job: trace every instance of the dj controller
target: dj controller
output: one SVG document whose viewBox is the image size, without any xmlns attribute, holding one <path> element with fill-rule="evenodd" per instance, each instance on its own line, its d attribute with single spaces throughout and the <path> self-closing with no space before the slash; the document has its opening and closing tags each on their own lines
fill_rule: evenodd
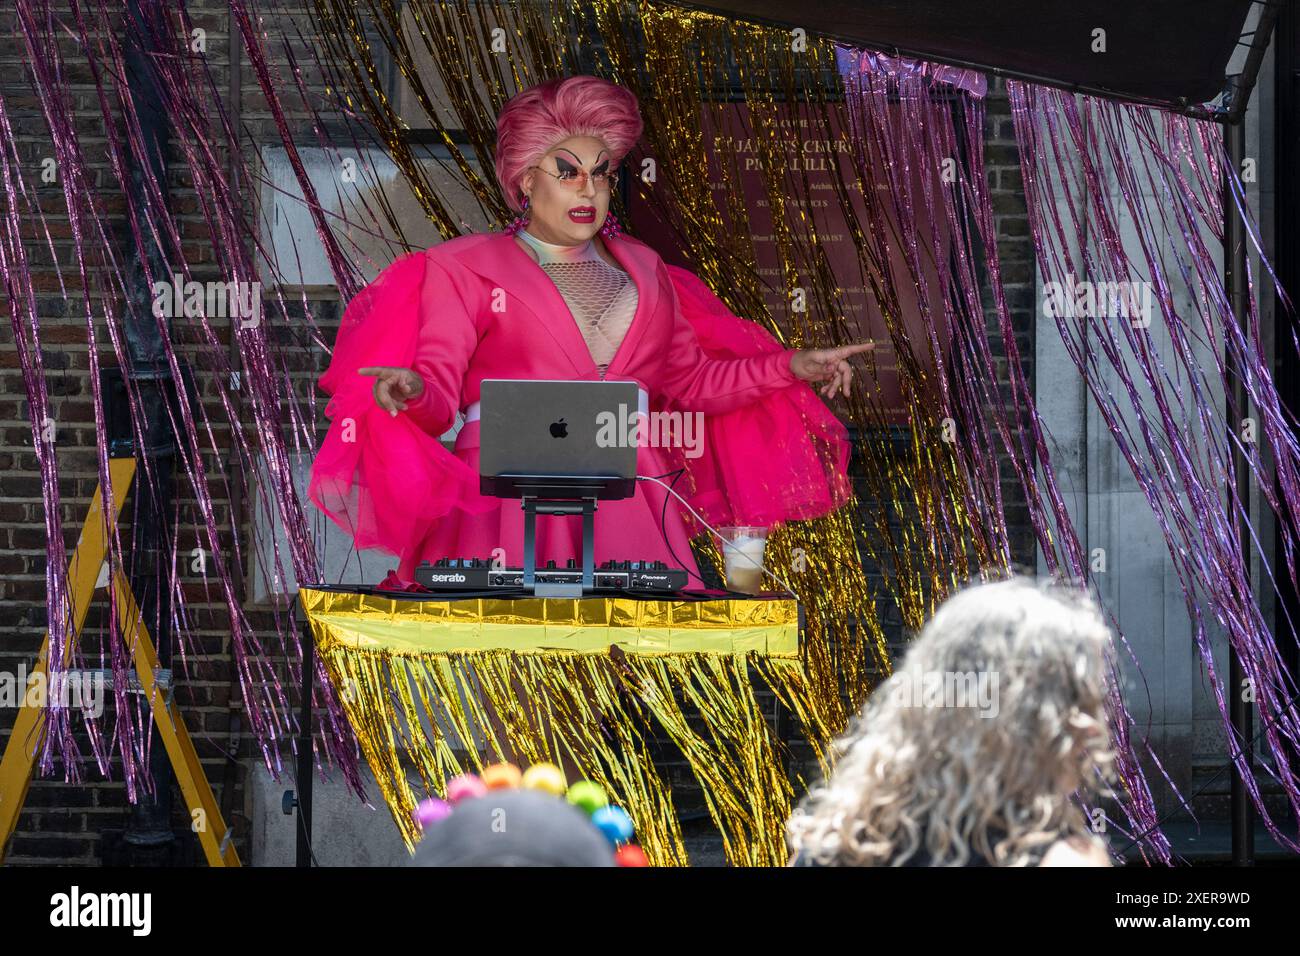
<svg viewBox="0 0 1300 956">
<path fill-rule="evenodd" d="M 416 582 L 429 589 L 439 591 L 486 591 L 494 589 L 518 589 L 523 587 L 524 569 L 507 567 L 489 560 L 477 558 L 441 559 L 433 563 L 423 562 L 414 570 Z M 596 591 L 675 593 L 688 587 L 687 571 L 670 567 L 662 561 L 611 560 L 598 565 L 594 572 L 594 586 Z M 581 585 L 583 573 L 576 560 L 571 559 L 560 569 L 553 560 L 534 571 L 538 583 Z"/>
</svg>

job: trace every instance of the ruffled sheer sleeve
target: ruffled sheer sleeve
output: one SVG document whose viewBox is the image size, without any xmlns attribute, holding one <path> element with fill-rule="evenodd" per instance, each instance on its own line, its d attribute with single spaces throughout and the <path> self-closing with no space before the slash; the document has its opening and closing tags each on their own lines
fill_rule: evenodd
<svg viewBox="0 0 1300 956">
<path fill-rule="evenodd" d="M 712 306 L 703 295 L 722 305 L 702 281 L 685 270 L 667 266 L 673 300 L 674 329 L 659 387 L 662 393 L 683 409 L 718 414 L 736 410 L 768 394 L 798 381 L 789 366 L 794 349 L 786 349 L 769 336 L 761 351 L 757 349 L 741 357 L 718 357 L 709 355 L 702 349 L 696 329 L 685 313 L 709 312 Z M 677 272 L 691 278 L 700 287 L 675 277 Z"/>
<path fill-rule="evenodd" d="M 350 302 L 342 320 L 330 365 L 318 384 L 331 396 L 325 411 L 331 423 L 314 461 L 308 493 L 313 503 L 354 538 L 357 548 L 378 548 L 402 558 L 414 552 L 435 522 L 453 510 L 482 511 L 493 503 L 477 495 L 478 476 L 444 447 L 438 437 L 453 424 L 465 372 L 477 341 L 476 322 L 446 269 L 425 253 L 414 253 L 398 259 Z M 365 366 L 412 367 L 425 381 L 425 393 L 395 417 L 374 403 L 373 378 L 356 373 Z"/>
<path fill-rule="evenodd" d="M 738 387 L 722 402 L 705 404 L 703 440 L 692 457 L 679 450 L 672 457 L 690 476 L 688 499 L 710 524 L 735 524 L 771 527 L 784 521 L 820 518 L 848 502 L 853 495 L 848 473 L 850 445 L 846 428 L 809 386 L 789 373 L 789 351 L 758 324 L 735 316 L 702 280 L 684 268 L 666 266 L 681 308 L 681 317 L 704 361 L 693 375 L 701 388 L 719 387 L 719 383 L 748 384 L 747 388 Z"/>
</svg>

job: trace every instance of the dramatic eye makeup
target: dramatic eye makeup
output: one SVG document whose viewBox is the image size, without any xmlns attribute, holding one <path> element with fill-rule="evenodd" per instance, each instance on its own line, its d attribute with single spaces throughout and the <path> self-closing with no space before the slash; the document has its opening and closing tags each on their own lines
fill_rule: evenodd
<svg viewBox="0 0 1300 956">
<path fill-rule="evenodd" d="M 559 154 L 554 155 L 557 172 L 562 176 L 576 176 L 581 169 L 581 159 L 573 152 L 565 150 L 573 161 Z M 593 175 L 598 174 L 608 174 L 611 160 L 607 157 L 592 170 Z M 605 151 L 601 150 L 596 156 L 602 156 Z"/>
</svg>

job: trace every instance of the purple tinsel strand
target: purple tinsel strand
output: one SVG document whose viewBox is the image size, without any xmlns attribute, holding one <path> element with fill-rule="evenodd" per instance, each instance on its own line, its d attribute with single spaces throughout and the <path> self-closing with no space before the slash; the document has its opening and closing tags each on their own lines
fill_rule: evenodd
<svg viewBox="0 0 1300 956">
<path fill-rule="evenodd" d="M 1051 463 L 1029 382 L 1023 375 L 996 254 L 996 239 L 982 153 L 983 112 L 975 98 L 962 98 L 963 126 L 956 126 L 949 106 L 929 96 L 929 79 L 920 71 L 884 72 L 863 69 L 845 77 L 859 167 L 880 169 L 887 178 L 889 208 L 868 209 L 868 222 L 881 244 L 881 260 L 888 262 L 889 239 L 881 231 L 884 221 L 899 231 L 902 255 L 910 274 L 893 280 L 914 285 L 922 312 L 931 317 L 928 347 L 938 378 L 937 393 L 942 411 L 963 424 L 963 442 L 957 464 L 967 473 L 965 509 L 982 518 L 974 530 L 987 536 L 990 553 L 1000 555 L 1004 567 L 1011 559 L 996 462 L 1003 448 L 1024 492 L 1050 570 L 1058 568 L 1058 547 L 1069 575 L 1079 580 L 1087 577 L 1082 547 L 1052 476 Z M 1168 859 L 1167 843 L 1156 830 L 1154 805 L 1132 750 L 1127 728 L 1133 723 L 1118 693 L 1118 674 L 1112 670 L 1109 700 L 1125 798 L 1121 802 L 1133 830 L 1146 833 L 1145 844 L 1158 859 Z M 997 365 L 989 349 L 975 257 L 963 240 L 967 209 L 980 238 L 1011 389 L 1011 403 L 995 386 Z M 960 157 L 956 188 L 937 188 L 932 177 L 919 173 L 949 166 Z M 923 252 L 932 248 L 938 284 L 933 296 L 925 289 Z M 933 329 L 943 323 L 951 330 L 954 352 L 950 369 Z M 944 254 L 945 235 L 952 237 L 950 254 Z M 930 226 L 924 240 L 916 230 Z"/>
<path fill-rule="evenodd" d="M 1012 84 L 1011 91 L 1035 245 L 1044 279 L 1073 275 L 1107 282 L 1148 276 L 1171 346 L 1167 353 L 1154 349 L 1146 331 L 1122 322 L 1122 340 L 1115 337 L 1115 323 L 1089 322 L 1085 334 L 1057 316 L 1062 335 L 1166 537 L 1201 655 L 1234 752 L 1243 744 L 1232 736 L 1225 690 L 1217 675 L 1201 608 L 1205 605 L 1233 644 L 1256 691 L 1277 779 L 1297 811 L 1296 778 L 1287 750 L 1295 744 L 1297 724 L 1292 688 L 1251 588 L 1231 514 L 1249 518 L 1232 482 L 1227 438 L 1242 451 L 1261 490 L 1270 486 L 1257 448 L 1242 443 L 1214 406 L 1213 393 L 1232 394 L 1220 342 L 1226 343 L 1233 367 L 1241 369 L 1267 445 L 1274 451 L 1285 506 L 1267 489 L 1261 496 L 1277 514 L 1285 554 L 1290 555 L 1295 533 L 1294 493 L 1297 456 L 1259 342 L 1256 305 L 1252 294 L 1247 338 L 1238 330 L 1217 272 L 1218 250 L 1208 247 L 1202 235 L 1223 235 L 1211 218 L 1220 214 L 1214 170 L 1226 171 L 1211 130 L 1184 118 L 1164 117 L 1162 142 L 1149 110 L 1073 98 L 1059 93 Z M 1189 311 L 1175 308 L 1168 270 L 1171 259 L 1180 280 L 1203 291 Z M 1086 208 L 1075 204 L 1063 172 L 1081 166 L 1087 187 Z M 1082 244 L 1083 263 L 1070 263 L 1071 238 L 1094 228 L 1101 234 L 1098 242 Z M 1248 775 L 1246 785 L 1271 831 L 1285 845 L 1292 845 L 1260 805 L 1257 782 Z M 1123 384 L 1126 406 L 1099 383 L 1107 369 Z M 1118 226 L 1121 208 L 1133 224 L 1135 237 L 1127 244 Z M 1059 218 L 1056 196 L 1067 195 L 1068 224 Z M 1185 440 L 1189 419 L 1198 424 L 1198 441 Z M 1096 340 L 1108 364 L 1099 364 L 1087 338 Z M 1257 554 L 1261 549 L 1254 527 L 1242 520 Z M 1228 406 L 1228 421 L 1239 421 L 1248 411 Z M 1135 158 L 1126 147 L 1135 136 L 1143 147 Z M 1113 175 L 1119 197 L 1106 190 L 1105 174 Z M 1208 370 L 1195 351 L 1198 347 L 1211 355 Z M 1165 365 L 1167 355 L 1176 364 L 1177 376 Z M 1036 134 L 1041 125 L 1049 130 L 1046 139 Z M 1141 439 L 1132 441 L 1130 420 Z M 1043 180 L 1061 184 L 1055 192 Z"/>
<path fill-rule="evenodd" d="M 107 487 L 107 461 L 90 288 L 101 277 L 123 293 L 120 269 L 81 155 L 77 134 L 61 104 L 70 102 L 48 4 L 27 0 L 19 5 L 19 23 L 28 49 L 30 70 L 52 133 L 72 231 L 86 312 L 101 483 Z M 205 58 L 187 55 L 182 37 L 170 22 L 171 4 L 145 7 L 155 46 L 175 52 L 156 59 L 170 115 L 218 254 L 227 276 L 248 282 L 255 274 L 244 240 L 259 234 L 232 199 L 214 143 L 210 105 L 215 102 L 227 142 L 231 134 Z M 191 407 L 182 392 L 174 431 L 183 439 L 178 458 L 194 494 L 232 625 L 232 649 L 252 729 L 272 770 L 279 769 L 277 743 L 293 725 L 293 714 L 269 658 L 245 619 L 231 572 L 224 559 L 199 437 L 205 435 L 214 452 L 218 448 L 204 406 Z M 317 579 L 315 555 L 292 484 L 280 426 L 286 380 L 277 372 L 263 329 L 244 337 L 245 370 L 260 442 L 275 486 L 272 497 L 289 530 L 292 556 L 299 581 Z M 121 183 L 130 164 L 127 147 L 139 157 L 144 151 L 130 99 L 121 96 L 125 68 L 114 30 L 114 11 L 101 2 L 94 24 L 74 2 L 71 16 L 89 64 L 107 130 L 111 168 Z M 87 721 L 101 772 L 106 772 L 109 749 L 121 755 L 130 800 L 147 786 L 148 713 L 124 693 L 131 660 L 111 614 L 107 654 L 115 675 L 117 723 L 111 741 L 104 741 Z M 127 204 L 126 217 L 137 249 L 143 247 L 146 234 L 163 245 L 188 279 L 177 220 L 165 208 L 162 185 L 154 182 L 145 164 L 145 205 Z M 359 793 L 356 746 L 334 694 L 324 683 L 318 691 L 328 730 L 321 741 Z M 68 715 L 51 711 L 39 769 L 46 774 L 55 758 L 74 776 L 79 761 Z M 66 604 L 66 562 L 61 531 L 51 531 L 47 574 L 52 639 L 68 630 L 57 610 Z M 36 426 L 43 407 L 44 377 L 39 364 L 39 329 L 32 319 L 34 350 L 25 350 L 24 377 Z M 39 459 L 44 483 L 47 525 L 60 514 L 54 456 Z M 219 333 L 202 315 L 198 322 L 208 358 L 221 371 L 229 370 Z M 125 145 L 120 139 L 106 92 L 112 77 L 127 132 Z M 55 639 L 50 672 L 67 670 L 76 659 L 65 656 L 66 639 Z M 125 364 L 116 319 L 105 303 L 109 338 L 119 364 Z M 164 355 L 175 378 L 181 363 L 165 329 L 160 328 Z M 128 380 L 129 403 L 136 434 L 140 433 L 140 400 Z M 252 461 L 252 451 L 237 427 L 232 432 L 240 460 Z M 185 608 L 179 599 L 175 623 L 185 658 Z M 110 566 L 121 567 L 122 548 L 114 532 L 110 547 Z M 181 598 L 175 571 L 178 543 L 172 542 L 170 587 Z M 229 421 L 236 419 L 227 393 L 217 392 Z M 17 271 L 11 258 L 3 263 L 6 282 L 12 284 Z M 16 202 L 8 204 L 6 226 L 19 214 Z M 138 481 L 153 483 L 147 460 Z M 118 603 L 115 587 L 109 586 L 110 606 Z M 287 641 L 297 653 L 295 633 Z"/>
</svg>

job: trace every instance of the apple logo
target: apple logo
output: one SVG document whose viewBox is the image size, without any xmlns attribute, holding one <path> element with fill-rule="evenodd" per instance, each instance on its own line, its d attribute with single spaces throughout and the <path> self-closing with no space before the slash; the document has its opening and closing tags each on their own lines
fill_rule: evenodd
<svg viewBox="0 0 1300 956">
<path fill-rule="evenodd" d="M 550 434 L 555 438 L 562 438 L 567 437 L 567 422 L 562 418 L 550 425 Z"/>
</svg>

